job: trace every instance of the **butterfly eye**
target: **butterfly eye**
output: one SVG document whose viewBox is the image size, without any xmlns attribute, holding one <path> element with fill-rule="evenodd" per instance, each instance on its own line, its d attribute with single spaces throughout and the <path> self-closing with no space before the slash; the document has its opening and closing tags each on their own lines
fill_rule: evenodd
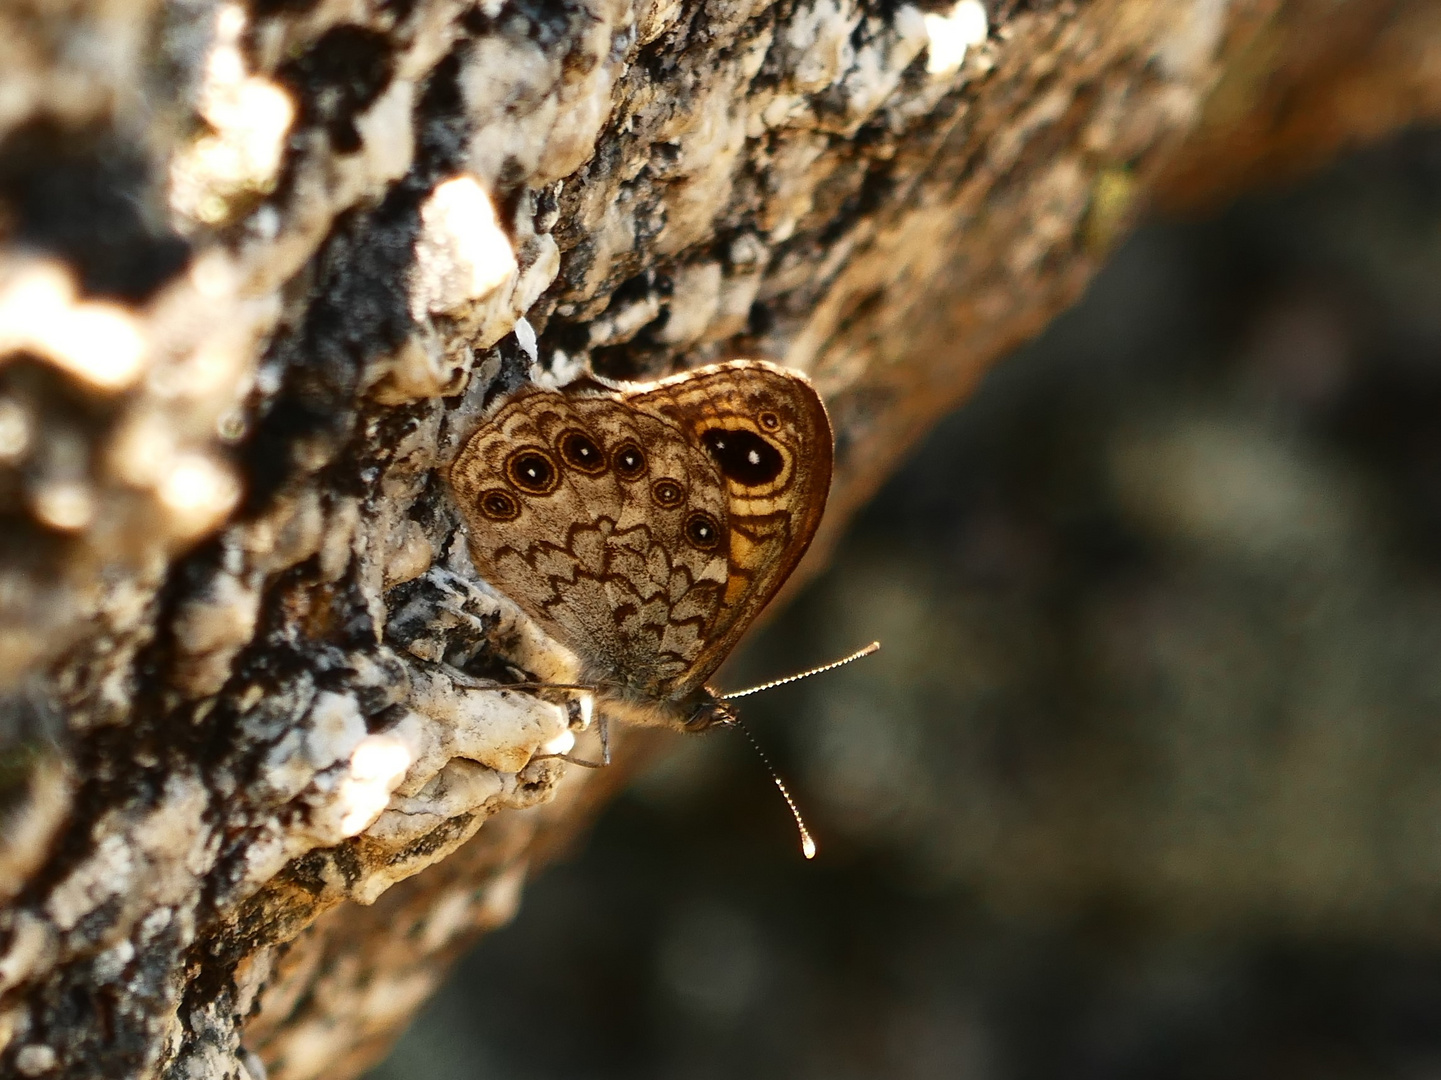
<svg viewBox="0 0 1441 1080">
<path fill-rule="evenodd" d="M 687 518 L 684 529 L 687 540 L 695 547 L 702 550 L 710 550 L 718 545 L 720 538 L 720 527 L 712 516 L 700 511 L 693 513 Z"/>
<path fill-rule="evenodd" d="M 647 468 L 646 458 L 640 447 L 633 441 L 628 440 L 617 446 L 612 455 L 612 464 L 617 474 L 624 480 L 635 480 L 644 474 Z"/>
<path fill-rule="evenodd" d="M 482 494 L 479 500 L 479 506 L 482 512 L 486 517 L 496 521 L 506 521 L 513 520 L 520 515 L 520 504 L 509 493 L 499 489 L 493 489 Z"/>
<path fill-rule="evenodd" d="M 562 435 L 558 443 L 561 456 L 566 464 L 586 474 L 597 475 L 606 471 L 605 456 L 593 440 L 583 432 L 572 430 Z"/>
<path fill-rule="evenodd" d="M 732 430 L 721 428 L 712 428 L 702 433 L 701 440 L 723 474 L 729 479 L 748 487 L 759 486 L 773 482 L 784 469 L 784 458 L 772 443 L 751 431 L 742 429 Z"/>
<path fill-rule="evenodd" d="M 780 426 L 781 422 L 779 416 L 773 412 L 767 411 L 761 413 L 758 418 L 760 425 L 765 429 L 769 431 L 776 431 Z"/>
<path fill-rule="evenodd" d="M 511 483 L 524 492 L 535 494 L 548 494 L 558 488 L 560 476 L 555 464 L 548 454 L 536 448 L 530 447 L 518 450 L 511 454 L 506 463 L 506 474 Z"/>
<path fill-rule="evenodd" d="M 672 480 L 664 479 L 655 482 L 652 486 L 652 496 L 658 505 L 668 508 L 678 506 L 684 499 L 684 491 L 680 484 Z"/>
</svg>

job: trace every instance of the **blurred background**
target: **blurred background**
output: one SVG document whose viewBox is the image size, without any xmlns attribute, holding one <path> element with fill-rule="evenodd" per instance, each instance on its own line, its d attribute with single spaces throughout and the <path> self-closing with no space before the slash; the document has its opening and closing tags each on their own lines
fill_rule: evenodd
<svg viewBox="0 0 1441 1080">
<path fill-rule="evenodd" d="M 804 863 L 786 810 L 750 749 L 735 732 L 690 739 L 610 808 L 584 846 L 530 884 L 517 919 L 469 955 L 372 1080 L 848 1078 L 1441 1077 L 1441 132 L 1417 132 L 1353 156 L 1292 190 L 1251 198 L 1208 220 L 1152 222 L 1129 240 L 1075 308 L 991 374 L 976 395 L 924 442 L 854 526 L 830 568 L 722 674 L 729 689 L 820 662 L 880 637 L 883 652 L 842 671 L 747 701 L 744 716 L 793 786 L 822 850 Z"/>
</svg>

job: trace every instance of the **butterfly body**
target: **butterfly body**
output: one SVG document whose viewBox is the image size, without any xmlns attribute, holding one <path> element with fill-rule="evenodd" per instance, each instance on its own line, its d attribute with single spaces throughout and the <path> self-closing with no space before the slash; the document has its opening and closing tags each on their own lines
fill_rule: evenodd
<svg viewBox="0 0 1441 1080">
<path fill-rule="evenodd" d="M 580 681 L 598 686 L 597 705 L 615 719 L 695 730 L 730 719 L 729 709 L 704 684 L 795 567 L 820 522 L 830 483 L 833 445 L 830 425 L 820 398 L 803 376 L 761 361 L 736 361 L 695 370 L 654 384 L 612 384 L 589 378 L 556 390 L 530 386 L 501 401 L 465 444 L 449 473 L 476 569 L 582 660 Z"/>
</svg>

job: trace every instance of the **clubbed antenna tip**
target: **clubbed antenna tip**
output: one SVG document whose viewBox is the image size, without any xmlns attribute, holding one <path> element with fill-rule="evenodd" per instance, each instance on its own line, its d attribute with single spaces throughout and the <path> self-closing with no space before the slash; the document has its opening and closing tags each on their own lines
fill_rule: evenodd
<svg viewBox="0 0 1441 1080">
<path fill-rule="evenodd" d="M 732 718 L 727 726 L 733 726 L 742 732 L 763 763 L 794 817 L 800 835 L 802 852 L 807 860 L 814 859 L 817 853 L 817 846 L 805 823 L 794 799 L 768 757 L 751 732 L 738 718 Z"/>
<path fill-rule="evenodd" d="M 742 732 L 761 760 L 794 817 L 800 836 L 802 853 L 807 860 L 814 859 L 817 853 L 817 846 L 805 823 L 794 798 L 750 730 L 737 718 L 732 717 L 727 723 Z M 730 701 L 768 690 L 835 669 L 878 651 L 881 643 L 875 641 L 847 656 L 819 667 L 730 694 L 721 695 L 721 700 Z"/>
</svg>

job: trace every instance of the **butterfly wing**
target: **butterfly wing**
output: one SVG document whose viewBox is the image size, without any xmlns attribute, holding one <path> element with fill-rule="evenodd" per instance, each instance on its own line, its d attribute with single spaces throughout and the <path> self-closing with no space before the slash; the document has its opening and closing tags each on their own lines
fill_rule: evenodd
<svg viewBox="0 0 1441 1080">
<path fill-rule="evenodd" d="M 612 390 L 589 381 L 558 392 L 533 388 L 511 398 L 473 435 L 451 468 L 450 480 L 467 523 L 470 550 L 476 569 L 583 659 L 585 680 L 609 684 L 640 702 L 673 703 L 701 687 L 794 568 L 820 524 L 833 466 L 831 429 L 819 396 L 803 377 L 762 362 L 740 361 L 704 368 L 664 381 Z"/>
<path fill-rule="evenodd" d="M 450 479 L 468 528 L 469 548 L 477 569 L 584 661 L 584 680 L 608 683 L 644 699 L 667 700 L 710 640 L 726 586 L 726 508 L 719 470 L 690 447 L 680 429 L 665 419 L 625 405 L 614 392 L 583 389 L 565 392 L 534 389 L 513 397 L 473 435 L 451 468 Z"/>
<path fill-rule="evenodd" d="M 625 393 L 622 400 L 637 409 L 668 421 L 680 429 L 690 446 L 709 459 L 720 473 L 725 495 L 728 530 L 726 588 L 707 638 L 684 677 L 671 687 L 677 697 L 703 685 L 792 572 L 811 543 L 823 515 L 832 477 L 834 439 L 821 397 L 804 376 L 762 361 L 736 361 L 703 368 Z"/>
</svg>

